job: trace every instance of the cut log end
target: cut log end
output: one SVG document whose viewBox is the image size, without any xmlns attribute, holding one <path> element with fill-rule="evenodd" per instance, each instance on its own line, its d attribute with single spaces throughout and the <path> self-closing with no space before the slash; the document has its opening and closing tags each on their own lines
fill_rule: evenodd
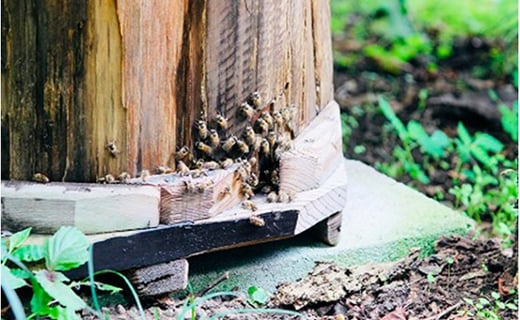
<svg viewBox="0 0 520 320">
<path fill-rule="evenodd" d="M 150 297 L 175 292 L 186 288 L 188 283 L 188 263 L 186 259 L 179 259 L 167 263 L 163 263 L 137 269 L 130 271 L 128 275 L 130 279 L 136 288 L 140 296 L 145 297 Z"/>
<path fill-rule="evenodd" d="M 342 212 L 340 211 L 333 214 L 319 223 L 314 227 L 314 232 L 316 237 L 323 242 L 331 246 L 335 246 L 339 243 L 341 231 L 342 219 Z"/>
</svg>

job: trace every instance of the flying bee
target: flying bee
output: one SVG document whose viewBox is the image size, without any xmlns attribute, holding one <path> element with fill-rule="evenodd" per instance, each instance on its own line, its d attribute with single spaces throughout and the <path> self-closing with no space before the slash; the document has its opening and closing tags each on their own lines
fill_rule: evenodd
<svg viewBox="0 0 520 320">
<path fill-rule="evenodd" d="M 237 140 L 236 136 L 231 136 L 226 140 L 222 146 L 222 148 L 225 152 L 229 153 L 237 142 L 238 138 Z"/>
<path fill-rule="evenodd" d="M 267 139 L 263 139 L 260 145 L 260 154 L 265 157 L 269 156 L 270 154 L 270 145 Z"/>
<path fill-rule="evenodd" d="M 195 143 L 195 148 L 204 154 L 210 156 L 212 152 L 213 151 L 211 147 L 206 144 L 202 142 L 199 141 Z"/>
<path fill-rule="evenodd" d="M 269 127 L 269 129 L 273 129 L 274 127 L 274 120 L 270 113 L 266 111 L 263 111 L 260 116 L 264 121 L 266 121 Z"/>
<path fill-rule="evenodd" d="M 252 188 L 248 183 L 244 182 L 243 182 L 241 186 L 241 191 L 240 189 L 241 194 L 244 198 L 248 199 L 254 196 L 254 193 Z"/>
<path fill-rule="evenodd" d="M 215 161 L 206 161 L 208 162 L 204 162 L 204 164 L 202 166 L 203 169 L 211 170 L 215 170 L 219 168 L 221 166 Z"/>
<path fill-rule="evenodd" d="M 209 132 L 209 144 L 212 148 L 216 148 L 220 143 L 220 138 L 218 133 L 217 130 L 214 129 L 210 129 Z"/>
<path fill-rule="evenodd" d="M 250 125 L 247 125 L 243 133 L 244 141 L 250 146 L 252 146 L 256 141 L 256 137 L 255 133 L 253 129 Z"/>
<path fill-rule="evenodd" d="M 259 216 L 252 214 L 249 218 L 249 223 L 254 226 L 259 227 L 263 227 L 265 226 L 265 222 L 264 219 Z"/>
<path fill-rule="evenodd" d="M 284 120 L 281 113 L 279 111 L 275 111 L 272 116 L 276 125 L 278 129 L 283 128 L 284 124 Z"/>
<path fill-rule="evenodd" d="M 243 208 L 248 209 L 254 212 L 255 211 L 257 210 L 257 206 L 250 200 L 244 200 L 241 205 Z"/>
<path fill-rule="evenodd" d="M 217 125 L 218 129 L 225 131 L 228 127 L 228 122 L 226 118 L 220 114 L 217 114 L 216 117 L 215 121 Z"/>
<path fill-rule="evenodd" d="M 141 171 L 140 177 L 143 182 L 147 182 L 146 181 L 150 176 L 150 171 L 145 169 Z"/>
<path fill-rule="evenodd" d="M 259 133 L 264 137 L 266 136 L 269 130 L 269 126 L 267 122 L 262 118 L 258 118 L 255 123 L 256 128 L 260 131 Z"/>
<path fill-rule="evenodd" d="M 223 160 L 222 160 L 220 164 L 223 169 L 226 169 L 234 163 L 234 162 L 231 158 L 227 158 Z"/>
<path fill-rule="evenodd" d="M 33 176 L 33 181 L 44 184 L 50 182 L 50 179 L 45 175 L 41 173 L 35 173 Z"/>
<path fill-rule="evenodd" d="M 236 144 L 238 152 L 242 155 L 249 153 L 249 147 L 246 143 L 241 140 L 237 140 Z"/>
<path fill-rule="evenodd" d="M 255 187 L 259 184 L 259 180 L 256 174 L 255 173 L 251 173 L 249 177 L 246 180 L 247 183 L 254 188 Z"/>
<path fill-rule="evenodd" d="M 251 105 L 256 109 L 260 109 L 258 108 L 262 107 L 262 98 L 259 92 L 258 91 L 254 91 L 256 92 L 251 93 L 246 101 Z"/>
<path fill-rule="evenodd" d="M 205 140 L 208 136 L 208 132 L 207 125 L 205 121 L 199 120 L 196 124 L 197 133 L 198 137 L 202 140 Z"/>
<path fill-rule="evenodd" d="M 238 115 L 245 119 L 249 120 L 247 121 L 251 120 L 255 113 L 255 111 L 253 107 L 246 102 L 243 102 L 239 107 L 238 111 Z"/>
<path fill-rule="evenodd" d="M 189 167 L 181 160 L 179 160 L 177 164 L 177 173 L 181 176 L 188 176 L 190 173 Z"/>
<path fill-rule="evenodd" d="M 117 157 L 117 155 L 121 152 L 118 148 L 115 143 L 115 141 L 111 141 L 104 147 L 108 150 L 112 157 Z"/>
<path fill-rule="evenodd" d="M 131 178 L 131 175 L 130 174 L 126 172 L 122 172 L 118 177 L 118 180 L 122 183 L 128 183 Z"/>
<path fill-rule="evenodd" d="M 274 185 L 279 185 L 280 181 L 279 177 L 279 173 L 277 169 L 273 169 L 270 174 L 271 182 Z"/>
<path fill-rule="evenodd" d="M 274 191 L 272 191 L 267 194 L 267 202 L 272 203 L 276 202 L 278 200 L 278 196 L 276 192 Z"/>
</svg>

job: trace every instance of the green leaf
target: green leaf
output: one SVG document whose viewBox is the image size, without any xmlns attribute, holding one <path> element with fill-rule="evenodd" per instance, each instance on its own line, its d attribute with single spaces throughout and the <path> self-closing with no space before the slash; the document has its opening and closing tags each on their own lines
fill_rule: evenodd
<svg viewBox="0 0 520 320">
<path fill-rule="evenodd" d="M 103 291 L 109 291 L 111 295 L 112 294 L 118 293 L 122 291 L 123 290 L 122 288 L 107 284 L 103 283 L 95 282 L 96 288 Z"/>
<path fill-rule="evenodd" d="M 31 227 L 30 227 L 18 232 L 17 232 L 13 234 L 9 237 L 9 252 L 12 252 L 22 244 L 26 241 L 29 236 L 32 229 Z"/>
<path fill-rule="evenodd" d="M 36 279 L 34 279 L 30 282 L 32 283 L 33 295 L 30 302 L 32 312 L 37 315 L 48 315 L 51 311 L 48 305 L 52 300 L 52 298 L 42 287 Z"/>
<path fill-rule="evenodd" d="M 500 294 L 497 292 L 493 291 L 492 293 L 491 291 L 491 297 L 496 300 L 499 300 L 500 298 Z"/>
<path fill-rule="evenodd" d="M 43 247 L 39 245 L 32 244 L 30 245 L 26 245 L 21 247 L 17 249 L 13 252 L 13 256 L 17 258 L 22 261 L 36 261 L 40 260 L 44 258 L 44 252 Z"/>
<path fill-rule="evenodd" d="M 45 241 L 43 246 L 44 250 L 47 269 L 52 270 L 69 270 L 77 267 L 87 262 L 89 257 L 88 250 L 90 243 L 86 236 L 76 228 L 67 226 L 68 227 L 62 227 L 50 238 Z"/>
<path fill-rule="evenodd" d="M 500 105 L 499 110 L 502 116 L 501 119 L 501 123 L 504 130 L 509 134 L 513 141 L 518 142 L 518 100 L 513 105 L 513 111 L 505 105 Z"/>
<path fill-rule="evenodd" d="M 262 305 L 266 303 L 267 303 L 268 299 L 269 298 L 267 293 L 264 289 L 255 287 L 256 286 L 252 286 L 248 288 L 248 295 L 251 301 Z"/>
<path fill-rule="evenodd" d="M 484 133 L 476 133 L 474 143 L 479 146 L 485 150 L 490 152 L 497 153 L 503 150 L 504 146 L 499 140 L 492 136 L 488 134 Z"/>
<path fill-rule="evenodd" d="M 52 307 L 50 312 L 49 315 L 52 319 L 63 320 L 79 320 L 81 319 L 79 315 L 73 310 L 70 308 L 65 308 L 61 306 L 54 306 L 56 307 Z"/>
<path fill-rule="evenodd" d="M 481 305 L 484 306 L 490 305 L 490 303 L 486 298 L 480 297 L 478 300 Z"/>
<path fill-rule="evenodd" d="M 28 271 L 22 269 L 14 268 L 16 269 L 11 269 L 11 272 L 15 277 L 23 279 L 29 279 L 32 277 L 32 273 L 31 273 Z"/>
<path fill-rule="evenodd" d="M 407 126 L 408 132 L 411 138 L 419 142 L 428 139 L 429 137 L 422 125 L 418 122 L 414 120 L 412 120 L 408 122 Z"/>
<path fill-rule="evenodd" d="M 472 138 L 471 136 L 465 127 L 462 122 L 459 122 L 457 128 L 457 132 L 460 139 L 462 143 L 466 145 L 470 145 L 472 142 Z"/>
<path fill-rule="evenodd" d="M 409 143 L 409 135 L 407 130 L 403 123 L 397 116 L 393 110 L 388 102 L 381 96 L 379 95 L 378 100 L 380 108 L 384 115 L 390 122 L 393 127 L 396 131 L 399 137 L 405 144 Z"/>
<path fill-rule="evenodd" d="M 1 269 L 1 281 L 3 285 L 5 284 L 13 289 L 17 289 L 27 285 L 26 281 L 21 278 L 20 278 L 13 274 L 11 270 L 6 266 L 2 264 Z"/>
<path fill-rule="evenodd" d="M 475 159 L 489 168 L 493 166 L 494 164 L 491 157 L 489 155 L 486 151 L 479 147 L 475 145 L 473 145 L 470 150 L 471 154 Z"/>
<path fill-rule="evenodd" d="M 508 309 L 513 310 L 517 310 L 518 308 L 516 304 L 511 303 L 507 303 L 506 306 Z"/>
<path fill-rule="evenodd" d="M 49 295 L 55 299 L 62 305 L 75 311 L 79 310 L 87 306 L 86 305 L 85 302 L 69 287 L 62 282 L 67 279 L 64 275 L 58 272 L 51 271 L 45 270 L 41 270 L 37 272 L 36 271 L 35 276 L 38 282 L 42 287 Z"/>
</svg>

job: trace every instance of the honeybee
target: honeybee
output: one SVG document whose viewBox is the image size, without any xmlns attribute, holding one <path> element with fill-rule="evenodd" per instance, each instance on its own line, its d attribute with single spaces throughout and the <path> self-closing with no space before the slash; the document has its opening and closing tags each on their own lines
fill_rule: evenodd
<svg viewBox="0 0 520 320">
<path fill-rule="evenodd" d="M 141 171 L 140 177 L 143 182 L 147 182 L 146 181 L 150 176 L 150 171 L 145 169 Z"/>
<path fill-rule="evenodd" d="M 267 136 L 267 140 L 271 148 L 272 149 L 273 149 L 277 140 L 277 136 L 275 132 L 271 131 L 272 132 L 269 132 Z"/>
<path fill-rule="evenodd" d="M 207 155 L 211 155 L 212 151 L 212 148 L 206 144 L 202 142 L 198 141 L 195 144 L 195 148 L 200 151 L 204 154 Z"/>
<path fill-rule="evenodd" d="M 285 203 L 290 202 L 291 198 L 290 200 L 289 194 L 282 190 L 279 190 L 278 195 L 278 197 L 277 202 L 281 203 Z"/>
<path fill-rule="evenodd" d="M 116 179 L 110 174 L 108 174 L 103 177 L 98 178 L 97 181 L 98 182 L 100 183 L 111 184 L 116 182 Z"/>
<path fill-rule="evenodd" d="M 128 183 L 131 178 L 131 175 L 130 174 L 126 172 L 122 172 L 118 177 L 118 180 L 122 183 Z"/>
<path fill-rule="evenodd" d="M 190 173 L 193 178 L 198 178 L 204 175 L 205 176 L 207 176 L 207 174 L 204 170 L 200 169 L 193 169 L 195 170 L 191 170 Z"/>
<path fill-rule="evenodd" d="M 238 139 L 237 140 L 236 136 L 231 136 L 226 140 L 222 146 L 222 148 L 225 152 L 229 153 L 234 146 L 236 144 Z"/>
<path fill-rule="evenodd" d="M 50 179 L 45 175 L 41 173 L 35 173 L 33 176 L 33 181 L 44 184 L 50 182 Z"/>
<path fill-rule="evenodd" d="M 281 113 L 279 111 L 275 111 L 272 116 L 277 127 L 279 129 L 283 128 L 284 124 L 284 120 Z"/>
<path fill-rule="evenodd" d="M 215 121 L 217 125 L 218 129 L 223 130 L 227 130 L 228 126 L 228 122 L 226 118 L 220 114 L 217 114 L 216 117 Z"/>
<path fill-rule="evenodd" d="M 199 116 L 200 114 L 200 119 L 201 121 L 205 121 L 206 123 L 207 119 L 207 114 L 206 110 L 202 107 L 202 109 L 200 111 Z"/>
<path fill-rule="evenodd" d="M 278 170 L 277 169 L 273 169 L 271 172 L 270 179 L 271 177 L 271 183 L 274 185 L 279 185 L 280 182 Z"/>
<path fill-rule="evenodd" d="M 238 112 L 239 116 L 248 120 L 248 121 L 251 120 L 255 113 L 255 111 L 253 107 L 246 102 L 243 102 L 239 107 Z"/>
<path fill-rule="evenodd" d="M 269 156 L 270 154 L 270 145 L 267 139 L 263 139 L 260 145 L 260 154 L 265 157 Z"/>
<path fill-rule="evenodd" d="M 240 180 L 243 181 L 247 180 L 249 174 L 246 169 L 242 165 L 235 170 L 235 174 L 239 177 L 240 177 Z"/>
<path fill-rule="evenodd" d="M 198 122 L 197 120 L 196 127 L 198 136 L 201 140 L 205 140 L 206 139 L 208 135 L 208 131 L 206 122 L 201 120 L 199 120 Z"/>
<path fill-rule="evenodd" d="M 262 118 L 258 118 L 255 123 L 256 128 L 260 131 L 259 133 L 264 137 L 266 136 L 269 130 L 269 126 L 267 122 Z"/>
<path fill-rule="evenodd" d="M 209 134 L 209 143 L 212 148 L 216 148 L 220 143 L 220 138 L 217 131 L 214 129 L 210 129 Z"/>
<path fill-rule="evenodd" d="M 252 188 L 248 183 L 244 182 L 243 182 L 241 186 L 241 194 L 244 198 L 248 199 L 254 196 L 254 193 Z"/>
<path fill-rule="evenodd" d="M 189 167 L 181 160 L 179 160 L 177 164 L 177 173 L 181 176 L 188 176 L 190 173 Z"/>
<path fill-rule="evenodd" d="M 250 158 L 249 158 L 248 162 L 249 164 L 252 168 L 256 166 L 257 162 L 257 158 L 256 157 L 252 157 Z"/>
<path fill-rule="evenodd" d="M 115 141 L 111 141 L 104 147 L 108 150 L 112 157 L 117 157 L 117 156 L 120 152 L 120 151 L 117 146 L 116 147 Z"/>
<path fill-rule="evenodd" d="M 249 146 L 244 142 L 240 140 L 237 140 L 236 144 L 238 152 L 243 155 L 249 153 Z"/>
<path fill-rule="evenodd" d="M 227 158 L 223 160 L 222 160 L 220 164 L 223 169 L 226 169 L 234 163 L 234 162 L 231 158 Z"/>
<path fill-rule="evenodd" d="M 206 161 L 208 162 L 204 162 L 204 164 L 202 166 L 203 169 L 211 170 L 215 170 L 219 168 L 221 166 L 215 161 Z"/>
<path fill-rule="evenodd" d="M 250 161 L 242 161 L 241 167 L 243 167 L 247 173 L 247 175 L 251 174 L 252 169 L 252 165 L 248 162 Z"/>
<path fill-rule="evenodd" d="M 296 110 L 296 107 L 294 106 L 288 106 L 286 107 L 281 109 L 281 114 L 284 121 L 286 123 L 292 120 L 293 118 L 293 116 Z"/>
<path fill-rule="evenodd" d="M 266 186 L 262 187 L 261 191 L 263 194 L 267 194 L 268 196 L 272 191 L 273 193 L 273 189 L 271 185 L 264 185 Z M 276 191 L 275 194 L 276 196 Z"/>
<path fill-rule="evenodd" d="M 259 216 L 252 214 L 249 218 L 249 223 L 254 226 L 259 227 L 263 227 L 265 226 L 265 222 L 264 219 Z"/>
<path fill-rule="evenodd" d="M 202 159 L 198 159 L 195 163 L 195 168 L 198 169 L 202 169 L 204 165 L 204 160 Z"/>
<path fill-rule="evenodd" d="M 184 181 L 185 188 L 187 192 L 191 193 L 195 193 L 196 189 L 196 187 L 194 183 L 190 180 L 184 180 L 183 183 Z"/>
<path fill-rule="evenodd" d="M 258 185 L 259 181 L 259 180 L 256 174 L 255 173 L 251 173 L 249 177 L 246 180 L 247 183 L 254 188 L 255 187 Z"/>
<path fill-rule="evenodd" d="M 252 201 L 248 200 L 244 200 L 241 205 L 243 208 L 248 209 L 254 212 L 255 211 L 257 210 L 257 207 Z"/>
<path fill-rule="evenodd" d="M 253 129 L 250 125 L 247 125 L 243 133 L 244 141 L 250 146 L 252 146 L 256 141 L 256 137 L 255 133 Z"/>
<path fill-rule="evenodd" d="M 262 98 L 259 92 L 258 91 L 254 91 L 256 92 L 251 93 L 248 98 L 248 103 L 249 103 L 256 109 L 260 109 L 258 108 L 262 107 Z"/>
<path fill-rule="evenodd" d="M 266 111 L 263 111 L 260 116 L 264 121 L 266 121 L 269 127 L 269 129 L 273 129 L 274 127 L 274 120 L 270 113 Z"/>
<path fill-rule="evenodd" d="M 231 196 L 231 187 L 228 185 L 226 185 L 218 195 L 217 199 L 220 201 L 221 200 L 227 196 Z"/>
<path fill-rule="evenodd" d="M 272 203 L 277 201 L 278 200 L 278 196 L 276 192 L 274 191 L 272 191 L 267 194 L 267 202 Z"/>
<path fill-rule="evenodd" d="M 178 150 L 175 155 L 176 160 L 186 160 L 188 157 L 189 159 L 190 152 L 189 148 L 186 146 L 184 146 Z"/>
<path fill-rule="evenodd" d="M 164 174 L 171 173 L 172 171 L 172 169 L 166 166 L 158 166 L 157 168 L 156 166 L 155 172 L 158 174 Z"/>
<path fill-rule="evenodd" d="M 214 182 L 211 180 L 205 180 L 207 181 L 203 181 L 196 184 L 196 188 L 199 193 L 203 193 L 207 190 L 214 186 Z"/>
</svg>

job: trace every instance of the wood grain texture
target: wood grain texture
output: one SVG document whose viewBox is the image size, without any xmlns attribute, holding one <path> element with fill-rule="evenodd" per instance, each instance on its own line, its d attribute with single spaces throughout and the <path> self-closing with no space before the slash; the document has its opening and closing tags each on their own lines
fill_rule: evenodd
<svg viewBox="0 0 520 320">
<path fill-rule="evenodd" d="M 336 102 L 331 101 L 328 105 L 305 129 L 294 141 L 294 144 L 292 149 L 282 154 L 280 162 L 280 189 L 290 193 L 299 192 L 317 188 L 342 164 L 342 143 L 341 124 L 339 107 Z"/>
<path fill-rule="evenodd" d="M 188 261 L 185 259 L 180 259 L 158 264 L 142 268 L 132 270 L 127 273 L 129 278 L 136 288 L 140 296 L 153 296 L 178 291 L 186 288 L 188 284 Z"/>
<path fill-rule="evenodd" d="M 17 231 L 31 226 L 34 233 L 53 233 L 64 225 L 74 226 L 86 234 L 109 232 L 155 227 L 159 222 L 159 189 L 148 186 L 106 185 L 74 183 L 55 183 L 43 184 L 15 181 L 2 181 L 2 230 Z"/>
</svg>

